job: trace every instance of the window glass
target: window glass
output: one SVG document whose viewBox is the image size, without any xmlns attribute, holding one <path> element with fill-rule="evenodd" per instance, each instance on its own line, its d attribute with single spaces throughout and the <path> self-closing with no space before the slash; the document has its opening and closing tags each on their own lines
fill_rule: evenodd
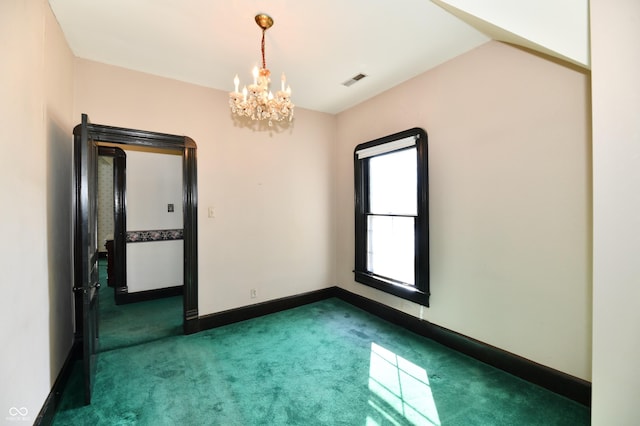
<svg viewBox="0 0 640 426">
<path fill-rule="evenodd" d="M 417 215 L 417 182 L 416 147 L 369 158 L 369 212 L 376 214 L 394 214 Z"/>
<path fill-rule="evenodd" d="M 368 234 L 367 269 L 376 275 L 411 285 L 415 285 L 414 274 L 415 266 L 414 261 L 415 257 L 414 242 L 414 225 L 415 219 L 411 217 L 389 216 L 380 216 L 370 215 L 368 219 Z"/>
</svg>

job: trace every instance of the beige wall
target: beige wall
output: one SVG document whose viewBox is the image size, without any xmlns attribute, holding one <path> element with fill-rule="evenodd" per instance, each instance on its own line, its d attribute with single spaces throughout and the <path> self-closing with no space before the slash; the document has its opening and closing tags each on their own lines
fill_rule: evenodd
<svg viewBox="0 0 640 426">
<path fill-rule="evenodd" d="M 340 286 L 455 331 L 583 379 L 590 380 L 591 334 L 591 264 L 589 75 L 499 42 L 490 42 L 478 48 L 358 106 L 338 115 L 338 146 L 336 159 L 337 277 Z M 431 307 L 424 309 L 353 281 L 353 149 L 357 144 L 413 127 L 423 127 L 429 135 Z"/>
<path fill-rule="evenodd" d="M 197 144 L 198 191 L 199 309 L 201 315 L 327 287 L 334 284 L 332 273 L 333 222 L 331 211 L 333 145 L 335 138 L 335 118 L 330 115 L 297 109 L 295 125 L 284 131 L 259 131 L 235 125 L 229 113 L 227 93 L 85 60 L 76 59 L 75 116 L 85 113 L 95 123 L 190 136 Z M 208 207 L 214 207 L 215 218 L 208 218 Z M 257 289 L 257 298 L 250 299 L 251 288 Z"/>
<path fill-rule="evenodd" d="M 640 84 L 637 79 L 640 66 L 640 49 L 636 46 L 640 36 L 640 3 L 636 0 L 591 0 L 591 6 L 593 83 L 594 220 L 593 396 L 592 425 L 638 425 L 638 403 L 640 392 L 640 370 L 637 365 L 640 358 L 640 263 L 638 259 L 640 247 Z"/>
<path fill-rule="evenodd" d="M 45 129 L 46 153 L 47 247 L 49 294 L 49 325 L 51 357 L 50 380 L 52 384 L 58 376 L 59 370 L 67 357 L 73 338 L 73 296 L 69 290 L 73 283 L 73 266 L 70 254 L 73 246 L 73 230 L 72 226 L 73 206 L 72 168 L 73 148 L 71 132 L 74 122 L 72 117 L 73 105 L 73 55 L 68 46 L 61 30 L 47 2 L 45 2 L 44 67 L 45 93 Z"/>
<path fill-rule="evenodd" d="M 72 273 L 70 260 L 71 246 L 71 168 L 72 56 L 45 0 L 10 0 L 0 2 L 0 55 L 4 59 L 0 71 L 0 121 L 2 152 L 0 163 L 3 209 L 0 231 L 4 243 L 0 247 L 0 274 L 3 294 L 0 300 L 0 340 L 3 346 L 0 368 L 0 423 L 10 416 L 10 407 L 27 408 L 26 420 L 33 422 L 52 386 L 69 351 L 72 341 L 71 289 Z"/>
</svg>

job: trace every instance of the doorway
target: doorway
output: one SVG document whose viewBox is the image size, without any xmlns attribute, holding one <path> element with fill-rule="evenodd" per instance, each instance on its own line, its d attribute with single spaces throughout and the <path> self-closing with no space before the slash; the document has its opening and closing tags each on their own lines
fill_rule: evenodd
<svg viewBox="0 0 640 426">
<path fill-rule="evenodd" d="M 109 146 L 99 143 L 98 147 L 97 222 L 100 294 L 98 310 L 100 341 L 98 351 L 103 352 L 137 345 L 182 333 L 183 291 L 183 213 L 180 207 L 183 192 L 181 152 L 126 146 Z"/>
<path fill-rule="evenodd" d="M 114 289 L 114 297 L 117 304 L 118 295 L 127 291 L 126 258 L 126 152 L 117 146 L 98 146 L 98 187 L 97 191 L 98 203 L 98 249 L 101 258 L 106 256 L 108 264 L 107 269 L 107 286 Z"/>
<path fill-rule="evenodd" d="M 182 207 L 183 217 L 182 231 L 183 235 L 183 310 L 182 329 L 185 334 L 191 334 L 198 331 L 198 311 L 197 296 L 198 292 L 197 257 L 197 186 L 196 151 L 197 147 L 194 141 L 188 137 L 131 129 L 93 124 L 88 123 L 87 128 L 88 136 L 98 145 L 107 146 L 115 156 L 114 161 L 119 161 L 118 146 L 137 147 L 143 149 L 177 151 L 182 158 L 182 205 L 175 208 Z M 124 193 L 115 194 L 115 207 L 114 248 L 120 252 L 115 257 L 119 263 L 115 268 L 116 281 L 126 290 L 126 245 L 124 216 L 118 217 L 118 211 L 124 212 Z M 83 311 L 76 309 L 76 323 L 82 320 Z"/>
</svg>

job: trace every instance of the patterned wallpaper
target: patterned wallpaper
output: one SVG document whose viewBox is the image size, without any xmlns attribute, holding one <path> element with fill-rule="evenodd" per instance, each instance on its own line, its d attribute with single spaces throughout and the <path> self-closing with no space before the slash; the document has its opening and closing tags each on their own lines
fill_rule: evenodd
<svg viewBox="0 0 640 426">
<path fill-rule="evenodd" d="M 114 208 L 113 185 L 113 157 L 99 156 L 98 159 L 98 250 L 101 252 L 106 252 L 106 248 L 104 247 L 104 243 L 108 236 L 112 238 L 114 230 L 114 221 L 113 214 Z"/>
<path fill-rule="evenodd" d="M 126 242 L 129 243 L 142 242 L 165 241 L 179 240 L 183 239 L 183 229 L 173 229 L 169 230 L 156 230 L 134 231 L 126 231 Z"/>
</svg>

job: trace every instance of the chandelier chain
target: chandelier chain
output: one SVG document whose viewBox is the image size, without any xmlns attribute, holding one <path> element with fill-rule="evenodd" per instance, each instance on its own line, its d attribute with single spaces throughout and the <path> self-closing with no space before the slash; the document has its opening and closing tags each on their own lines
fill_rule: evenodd
<svg viewBox="0 0 640 426">
<path fill-rule="evenodd" d="M 262 68 L 265 69 L 266 69 L 265 50 L 265 37 L 266 29 L 262 29 L 262 39 L 261 43 L 262 63 Z"/>
</svg>

